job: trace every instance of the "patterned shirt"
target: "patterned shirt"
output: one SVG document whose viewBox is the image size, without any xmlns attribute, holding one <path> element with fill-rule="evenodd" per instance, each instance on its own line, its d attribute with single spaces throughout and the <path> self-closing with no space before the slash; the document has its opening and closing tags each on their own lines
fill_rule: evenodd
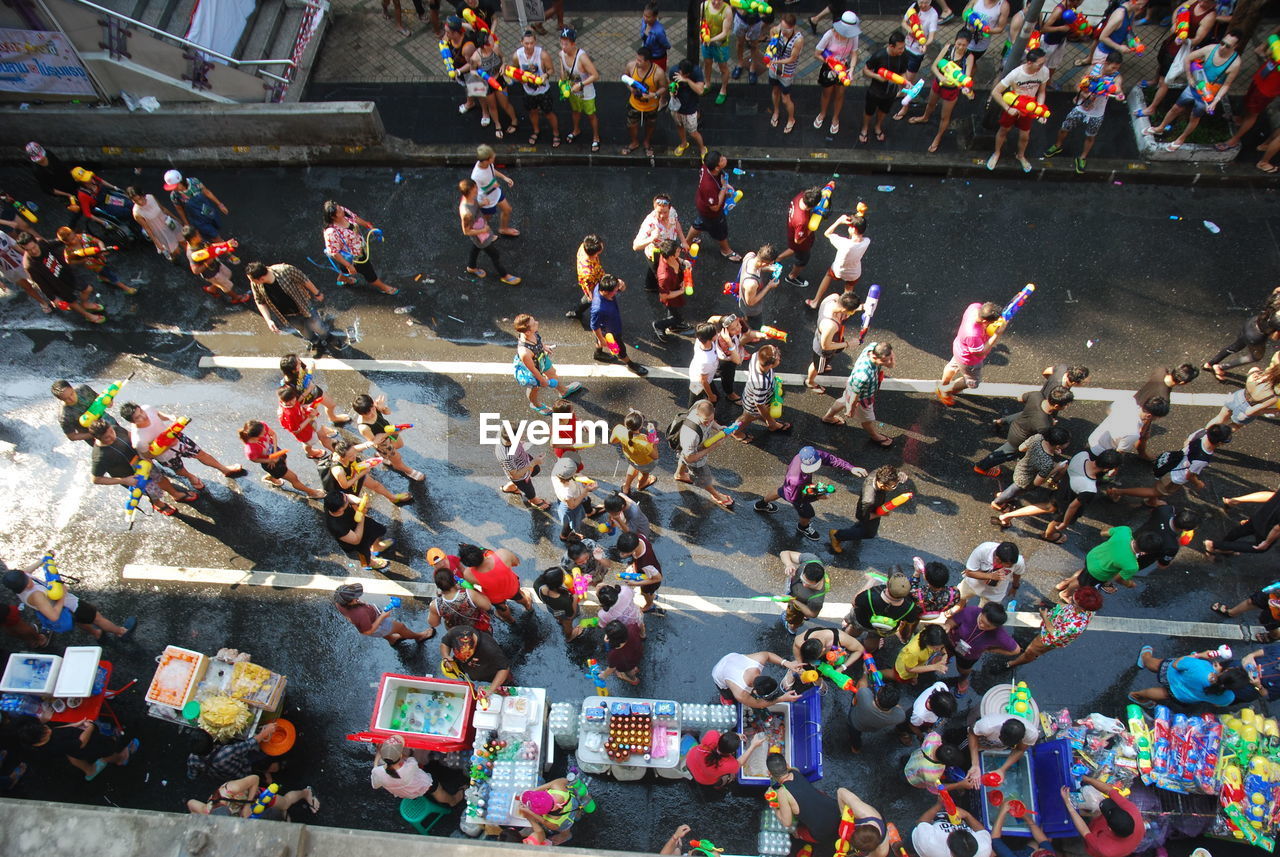
<svg viewBox="0 0 1280 857">
<path fill-rule="evenodd" d="M 237 742 L 218 746 L 207 755 L 203 757 L 190 753 L 187 762 L 187 775 L 189 779 L 196 779 L 203 774 L 207 774 L 223 782 L 247 776 L 255 763 L 265 758 L 256 739 L 252 737 Z"/>
<path fill-rule="evenodd" d="M 959 594 L 956 587 L 948 585 L 938 589 L 926 584 L 913 585 L 911 592 L 912 597 L 920 607 L 923 615 L 927 617 L 940 614 L 952 608 L 959 601 Z"/>
<path fill-rule="evenodd" d="M 325 253 L 330 256 L 341 256 L 350 259 L 363 255 L 364 241 L 356 226 L 356 215 L 350 210 L 344 207 L 339 207 L 350 224 L 346 226 L 331 225 L 325 228 L 324 235 Z"/>
<path fill-rule="evenodd" d="M 879 344 L 874 342 L 867 345 L 855 361 L 846 385 L 848 395 L 866 406 L 872 403 L 879 389 L 884 374 L 872 359 L 872 350 Z"/>
<path fill-rule="evenodd" d="M 1092 617 L 1092 613 L 1082 610 L 1073 604 L 1058 604 L 1049 612 L 1048 619 L 1041 632 L 1044 644 L 1050 648 L 1059 648 L 1064 647 L 1085 631 Z"/>
<path fill-rule="evenodd" d="M 184 207 L 186 203 L 197 195 L 204 193 L 204 187 L 202 183 L 199 179 L 192 177 L 187 177 L 186 182 L 187 186 L 185 190 L 180 186 L 176 187 L 170 194 L 171 201 L 177 206 Z"/>
<path fill-rule="evenodd" d="M 593 256 L 586 253 L 584 247 L 580 245 L 576 255 L 576 264 L 578 284 L 586 297 L 590 298 L 605 273 L 599 254 Z"/>
<path fill-rule="evenodd" d="M 1045 450 L 1043 442 L 1043 435 L 1037 433 L 1027 440 L 1027 451 L 1014 468 L 1013 482 L 1019 487 L 1025 489 L 1031 488 L 1037 476 L 1046 479 L 1051 475 L 1057 464 L 1053 454 Z"/>
<path fill-rule="evenodd" d="M 650 255 L 653 248 L 662 241 L 670 239 L 680 243 L 682 235 L 678 213 L 675 207 L 671 206 L 668 210 L 668 215 L 665 223 L 660 220 L 657 211 L 652 211 L 646 216 L 639 229 L 633 243 L 640 243 L 642 239 L 647 245 L 645 252 Z"/>
<path fill-rule="evenodd" d="M 19 270 L 23 269 L 23 254 L 11 237 L 6 232 L 0 231 L 0 269 Z"/>
</svg>

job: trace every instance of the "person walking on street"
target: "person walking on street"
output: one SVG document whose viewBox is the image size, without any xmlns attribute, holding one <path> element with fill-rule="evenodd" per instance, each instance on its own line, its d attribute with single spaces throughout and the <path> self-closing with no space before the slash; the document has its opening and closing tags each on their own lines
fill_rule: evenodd
<svg viewBox="0 0 1280 857">
<path fill-rule="evenodd" d="M 231 270 L 219 256 L 213 254 L 202 233 L 192 226 L 185 226 L 181 233 L 185 246 L 185 253 L 190 271 L 206 282 L 202 289 L 207 293 L 213 295 L 221 294 L 233 306 L 249 302 L 252 298 L 251 293 L 237 294 L 234 289 Z M 203 259 L 197 259 L 198 254 L 208 256 Z"/>
<path fill-rule="evenodd" d="M 804 386 L 819 394 L 827 391 L 817 383 L 818 376 L 830 370 L 830 359 L 848 348 L 849 341 L 845 334 L 846 321 L 862 308 L 862 303 L 853 292 L 845 292 L 834 296 L 835 301 L 824 301 L 819 307 L 819 316 L 811 346 L 813 357 L 808 369 Z"/>
<path fill-rule="evenodd" d="M 716 423 L 714 405 L 706 399 L 695 403 L 683 420 L 678 437 L 679 456 L 674 478 L 678 482 L 703 487 L 717 504 L 726 509 L 733 508 L 734 499 L 718 489 L 707 458 L 718 443 L 728 436 L 719 430 L 723 427 Z M 706 443 L 719 434 L 713 443 Z"/>
<path fill-rule="evenodd" d="M 729 232 L 725 208 L 727 201 L 736 193 L 725 177 L 728 159 L 718 151 L 713 150 L 704 155 L 695 200 L 697 213 L 684 242 L 686 246 L 704 231 L 718 243 L 722 256 L 732 262 L 742 262 L 742 257 L 731 248 L 728 239 Z M 707 0 L 707 2 L 723 2 L 723 0 Z"/>
<path fill-rule="evenodd" d="M 198 179 L 184 175 L 176 169 L 169 169 L 164 175 L 164 189 L 170 193 L 170 199 L 179 218 L 185 226 L 195 228 L 205 240 L 216 243 L 221 240 L 221 216 L 229 213 L 227 206 L 217 197 L 211 189 Z"/>
<path fill-rule="evenodd" d="M 591 303 L 590 324 L 596 340 L 594 359 L 605 362 L 620 362 L 635 375 L 643 377 L 648 374 L 648 369 L 630 358 L 623 337 L 621 312 L 618 298 L 626 289 L 625 281 L 606 273 L 597 286 Z"/>
<path fill-rule="evenodd" d="M 1242 503 L 1261 504 L 1255 512 L 1228 530 L 1221 540 L 1204 540 L 1204 550 L 1211 559 L 1221 556 L 1232 556 L 1244 553 L 1261 553 L 1270 549 L 1280 537 L 1280 491 L 1258 491 L 1235 497 L 1223 498 L 1223 505 L 1231 509 Z"/>
<path fill-rule="evenodd" d="M 1003 626 L 1007 623 L 1007 613 L 1001 605 L 993 601 L 981 606 L 966 606 L 946 620 L 945 627 L 948 634 L 948 650 L 955 659 L 960 680 L 955 689 L 957 697 L 966 694 L 970 688 L 970 676 L 974 667 L 985 652 L 1014 658 L 1021 653 L 1021 648 Z"/>
<path fill-rule="evenodd" d="M 838 282 L 844 291 L 851 291 L 860 279 L 862 272 L 862 260 L 869 247 L 870 239 L 865 236 L 867 222 L 860 216 L 844 214 L 831 223 L 823 234 L 833 246 L 836 252 L 832 264 L 827 270 L 814 297 L 804 302 L 811 310 L 819 307 L 828 288 L 834 282 Z M 836 234 L 843 225 L 848 227 L 847 234 Z"/>
<path fill-rule="evenodd" d="M 749 330 L 754 325 L 762 324 L 764 313 L 764 301 L 768 294 L 779 286 L 781 266 L 777 262 L 776 250 L 772 244 L 764 244 L 756 251 L 747 253 L 741 262 L 738 274 L 738 286 L 737 303 L 743 326 Z"/>
<path fill-rule="evenodd" d="M 585 330 L 590 330 L 587 318 L 595 288 L 606 273 L 601 260 L 605 242 L 594 233 L 584 237 L 575 254 L 576 281 L 581 293 L 578 303 L 575 307 L 565 312 L 565 318 L 576 318 Z"/>
<path fill-rule="evenodd" d="M 80 286 L 65 261 L 60 244 L 56 242 L 38 240 L 31 233 L 24 231 L 14 237 L 14 242 L 23 254 L 23 268 L 31 282 L 37 285 L 46 303 L 61 310 L 71 310 L 90 323 L 101 324 L 106 321 L 102 305 L 92 301 L 93 291 L 91 286 Z"/>
<path fill-rule="evenodd" d="M 324 320 L 315 304 L 324 302 L 325 297 L 314 283 L 297 267 L 284 263 L 268 266 L 254 260 L 244 267 L 250 286 L 250 293 L 260 314 L 273 334 L 290 331 L 301 337 L 308 338 L 313 356 L 319 356 L 329 349 L 341 349 L 345 343 Z"/>
<path fill-rule="evenodd" d="M 133 203 L 132 215 L 154 245 L 158 254 L 168 258 L 176 264 L 181 264 L 183 245 L 179 223 L 170 210 L 158 202 L 153 195 L 143 193 L 135 187 L 128 187 L 125 192 Z"/>
<path fill-rule="evenodd" d="M 948 408 L 956 404 L 955 394 L 964 388 L 975 389 L 980 384 L 983 364 L 997 343 L 1004 328 L 998 326 L 994 332 L 989 332 L 991 324 L 1001 317 L 1001 307 L 991 302 L 981 303 L 974 302 L 967 306 L 952 344 L 952 357 L 944 368 L 943 376 L 936 386 L 935 393 L 942 404 Z"/>
<path fill-rule="evenodd" d="M 773 344 L 763 345 L 748 361 L 748 379 L 744 389 L 742 404 L 743 410 L 741 415 L 736 421 L 739 427 L 731 434 L 735 439 L 745 443 L 751 443 L 751 437 L 744 429 L 755 421 L 763 421 L 770 432 L 790 432 L 792 425 L 773 416 L 773 398 L 777 389 L 775 371 L 781 361 L 781 351 Z"/>
<path fill-rule="evenodd" d="M 130 489 L 137 487 L 141 479 L 133 467 L 139 459 L 133 448 L 113 423 L 98 418 L 87 427 L 94 442 L 90 470 L 92 483 L 99 485 L 120 485 Z M 153 509 L 168 517 L 176 514 L 176 509 L 161 498 L 166 493 L 180 503 L 194 503 L 198 498 L 198 494 L 175 484 L 164 473 L 153 473 L 144 486 L 144 492 L 151 501 Z"/>
<path fill-rule="evenodd" d="M 882 517 L 877 510 L 893 496 L 893 492 L 905 487 L 908 481 L 906 475 L 893 465 L 884 465 L 876 469 L 873 475 L 865 478 L 854 511 L 854 521 L 848 526 L 827 531 L 832 553 L 841 554 L 844 549 L 843 542 L 868 540 L 877 536 Z"/>
<path fill-rule="evenodd" d="M 479 279 L 487 275 L 483 269 L 478 268 L 479 255 L 482 250 L 489 258 L 502 283 L 513 286 L 520 285 L 521 278 L 509 273 L 502 265 L 498 252 L 494 246 L 498 236 L 491 230 L 478 201 L 478 187 L 475 181 L 463 178 L 458 185 L 460 195 L 459 214 L 462 233 L 472 241 L 466 266 L 466 272 Z"/>
<path fill-rule="evenodd" d="M 860 426 L 874 445 L 887 449 L 893 446 L 893 439 L 879 431 L 879 424 L 875 412 L 875 400 L 886 373 L 895 365 L 892 343 L 874 341 L 867 344 L 854 362 L 842 395 L 835 400 L 821 420 L 826 423 L 836 425 L 847 425 L 850 421 Z"/>
<path fill-rule="evenodd" d="M 519 237 L 520 231 L 509 226 L 512 212 L 512 207 L 504 192 L 501 182 L 505 182 L 508 189 L 514 188 L 514 180 L 496 168 L 496 154 L 494 149 L 485 143 L 476 148 L 476 162 L 469 178 L 478 186 L 478 201 L 483 215 L 487 218 L 492 218 L 496 213 L 499 217 L 498 235 L 509 237 Z"/>
<path fill-rule="evenodd" d="M 177 418 L 159 411 L 151 406 L 127 402 L 120 405 L 119 414 L 128 423 L 131 444 L 141 458 L 155 460 L 187 481 L 195 491 L 205 490 L 205 484 L 185 467 L 185 459 L 193 458 L 206 466 L 218 470 L 224 477 L 237 478 L 245 476 L 247 472 L 242 465 L 226 466 L 199 446 L 184 429 L 178 436 L 176 441 L 157 456 L 150 451 L 151 444 L 177 422 Z"/>
<path fill-rule="evenodd" d="M 973 550 L 967 560 L 962 580 L 959 586 L 959 593 L 962 603 L 966 603 L 975 596 L 979 598 L 979 607 L 991 602 L 1002 604 L 1006 599 L 1015 597 L 1026 572 L 1025 563 L 1016 544 L 1007 541 L 999 542 L 983 542 Z"/>
<path fill-rule="evenodd" d="M 665 343 L 669 342 L 670 335 L 688 332 L 692 327 L 683 317 L 681 310 L 685 303 L 686 294 L 683 281 L 685 272 L 691 268 L 692 263 L 688 260 L 682 260 L 680 254 L 680 243 L 673 239 L 667 239 L 660 245 L 656 277 L 659 288 L 659 299 L 666 312 L 666 317 L 653 322 L 652 327 L 659 341 Z"/>
<path fill-rule="evenodd" d="M 810 260 L 817 233 L 808 229 L 809 220 L 821 198 L 821 188 L 812 187 L 801 191 L 794 196 L 788 209 L 787 228 L 787 248 L 778 254 L 777 261 L 782 261 L 789 258 L 793 259 L 790 269 L 782 280 L 790 285 L 807 289 L 809 282 L 801 277 Z"/>
<path fill-rule="evenodd" d="M 325 495 L 326 527 L 345 554 L 359 561 L 365 570 L 385 570 L 390 562 L 380 555 L 393 545 L 394 540 L 386 537 L 387 528 L 370 515 L 359 511 L 363 497 L 334 490 Z M 362 628 L 357 624 L 362 633 L 369 633 L 372 628 Z M 372 627 L 376 627 L 378 623 L 374 622 Z"/>
<path fill-rule="evenodd" d="M 1017 458 L 1024 444 L 1031 436 L 1044 433 L 1057 422 L 1057 416 L 1074 401 L 1074 394 L 1068 389 L 1058 386 L 1051 389 L 1047 396 L 1035 391 L 1024 395 L 1024 410 L 1009 423 L 1006 441 L 978 462 L 973 469 L 976 474 L 995 478 L 1001 474 L 1001 464 Z"/>
<path fill-rule="evenodd" d="M 781 487 L 755 503 L 754 509 L 758 512 L 773 513 L 777 511 L 776 499 L 784 499 L 793 506 L 799 517 L 796 530 L 799 534 L 812 541 L 819 541 L 820 535 L 810 524 L 816 513 L 813 503 L 827 495 L 822 485 L 813 485 L 813 475 L 825 464 L 861 478 L 867 477 L 867 471 L 823 450 L 810 446 L 803 446 L 791 461 Z"/>
<path fill-rule="evenodd" d="M 117 624 L 101 614 L 97 607 L 80 598 L 63 585 L 59 594 L 47 579 L 47 564 L 43 557 L 24 568 L 4 570 L 0 575 L 0 582 L 19 599 L 22 604 L 34 612 L 37 624 L 45 631 L 65 632 L 76 626 L 100 641 L 104 633 L 112 635 L 118 639 L 127 639 L 136 631 L 137 619 L 131 615 L 121 624 Z"/>
<path fill-rule="evenodd" d="M 323 499 L 326 492 L 307 487 L 287 465 L 287 452 L 278 447 L 274 431 L 264 423 L 256 420 L 248 420 L 238 432 L 238 436 L 243 444 L 246 457 L 250 462 L 258 464 L 265 473 L 261 481 L 276 487 L 280 487 L 287 481 L 294 489 L 312 499 Z M 165 515 L 173 512 L 165 512 L 161 509 Z"/>
<path fill-rule="evenodd" d="M 323 233 L 325 253 L 335 266 L 346 271 L 338 275 L 344 284 L 354 284 L 358 272 L 367 283 L 387 295 L 397 295 L 399 290 L 382 281 L 370 260 L 371 239 L 370 235 L 376 228 L 372 223 L 358 216 L 354 212 L 332 200 L 327 200 L 323 206 L 323 218 L 325 226 Z M 363 236 L 360 232 L 361 227 L 367 231 Z"/>
<path fill-rule="evenodd" d="M 1049 607 L 1048 603 L 1042 603 L 1038 609 L 1042 628 L 1019 657 L 1005 663 L 1006 668 L 1011 669 L 1035 661 L 1049 651 L 1065 647 L 1085 631 L 1094 614 L 1101 609 L 1104 599 L 1099 591 L 1091 587 L 1082 587 L 1075 592 L 1070 602 Z"/>
</svg>

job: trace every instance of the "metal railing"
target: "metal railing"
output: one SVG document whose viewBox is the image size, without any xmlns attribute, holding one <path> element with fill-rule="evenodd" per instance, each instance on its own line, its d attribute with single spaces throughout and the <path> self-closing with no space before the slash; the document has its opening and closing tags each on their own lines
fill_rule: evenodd
<svg viewBox="0 0 1280 857">
<path fill-rule="evenodd" d="M 259 67 L 273 65 L 284 65 L 292 69 L 297 67 L 293 59 L 240 60 L 230 57 L 181 37 L 136 20 L 87 0 L 68 0 L 78 5 L 92 10 L 124 24 L 131 28 L 136 28 L 219 61 L 229 66 L 239 68 L 252 68 L 254 72 L 262 77 L 287 85 L 290 79 L 265 70 Z"/>
</svg>

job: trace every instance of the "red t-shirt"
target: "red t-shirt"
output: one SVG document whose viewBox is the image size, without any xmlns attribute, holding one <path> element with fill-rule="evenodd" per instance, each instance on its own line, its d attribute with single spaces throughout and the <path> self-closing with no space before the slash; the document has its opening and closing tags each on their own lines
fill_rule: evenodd
<svg viewBox="0 0 1280 857">
<path fill-rule="evenodd" d="M 644 639 L 640 637 L 638 625 L 626 625 L 628 636 L 625 646 L 612 648 L 608 651 L 606 660 L 608 666 L 619 672 L 629 672 L 639 667 L 643 654 Z"/>
<path fill-rule="evenodd" d="M 683 268 L 678 259 L 674 265 L 665 257 L 659 257 L 656 274 L 656 278 L 660 293 L 659 297 L 663 304 L 680 307 L 684 305 L 684 294 L 682 289 L 683 273 Z"/>
<path fill-rule="evenodd" d="M 1264 62 L 1255 74 L 1252 81 L 1253 85 L 1262 96 L 1269 98 L 1280 96 L 1280 68 L 1269 62 Z M 1266 73 L 1269 68 L 1270 74 Z"/>
<path fill-rule="evenodd" d="M 490 570 L 482 572 L 477 568 L 471 569 L 477 584 L 489 600 L 496 605 L 509 599 L 516 595 L 520 588 L 520 581 L 517 575 L 499 558 L 491 551 L 485 551 L 485 556 L 493 558 L 493 566 Z"/>
<path fill-rule="evenodd" d="M 302 425 L 314 409 L 297 403 L 291 406 L 286 406 L 282 403 L 278 407 L 278 414 L 280 425 L 300 440 L 305 442 L 314 435 L 314 425 L 307 425 L 304 431 Z"/>
<path fill-rule="evenodd" d="M 802 251 L 812 246 L 817 233 L 809 231 L 808 222 L 812 212 L 802 207 L 801 202 L 804 192 L 802 191 L 795 196 L 791 202 L 788 215 L 788 247 L 794 251 Z"/>
<path fill-rule="evenodd" d="M 274 436 L 269 433 L 261 436 L 250 442 L 244 444 L 244 450 L 247 458 L 251 461 L 265 458 L 269 455 L 277 451 Z"/>
<path fill-rule="evenodd" d="M 1090 823 L 1090 834 L 1083 839 L 1087 853 L 1093 857 L 1127 857 L 1132 854 L 1143 838 L 1145 830 L 1142 815 L 1135 805 L 1119 793 L 1115 785 L 1107 785 L 1106 790 L 1108 796 L 1134 820 L 1134 833 L 1122 838 L 1112 832 L 1105 818 L 1101 816 L 1095 817 Z"/>
<path fill-rule="evenodd" d="M 713 175 L 704 165 L 701 170 L 696 199 L 696 208 L 700 216 L 706 219 L 715 219 L 723 216 L 723 209 L 712 208 L 720 202 L 719 197 L 723 182 L 723 176 L 718 177 Z"/>
<path fill-rule="evenodd" d="M 715 730 L 710 730 L 704 734 L 700 743 L 689 750 L 685 760 L 687 768 L 695 781 L 703 785 L 716 785 L 723 776 L 737 777 L 740 767 L 738 760 L 732 757 L 723 757 L 714 765 L 708 764 L 707 757 L 708 752 L 716 747 L 721 734 Z"/>
</svg>

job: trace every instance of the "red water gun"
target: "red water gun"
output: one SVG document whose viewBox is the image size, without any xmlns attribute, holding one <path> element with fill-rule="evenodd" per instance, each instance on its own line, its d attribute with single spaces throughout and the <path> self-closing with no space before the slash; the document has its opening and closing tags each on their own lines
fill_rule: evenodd
<svg viewBox="0 0 1280 857">
<path fill-rule="evenodd" d="M 1190 8 L 1184 5 L 1177 13 L 1175 17 L 1174 28 L 1175 43 L 1180 45 L 1186 41 L 1189 36 L 1190 20 Z"/>
<path fill-rule="evenodd" d="M 1006 91 L 1001 98 L 1008 105 L 1023 114 L 1038 118 L 1046 118 L 1050 116 L 1050 110 L 1032 97 L 1025 95 L 1017 95 Z"/>
<path fill-rule="evenodd" d="M 228 239 L 227 241 L 212 243 L 193 252 L 191 256 L 192 261 L 199 262 L 204 262 L 230 254 L 238 247 L 238 241 L 235 239 Z"/>
<path fill-rule="evenodd" d="M 913 492 L 904 492 L 877 507 L 872 514 L 877 517 L 881 517 L 887 515 L 909 501 L 914 497 Z"/>
<path fill-rule="evenodd" d="M 500 77 L 496 77 L 491 75 L 481 68 L 475 68 L 475 73 L 495 91 L 503 91 L 503 86 Z"/>
<path fill-rule="evenodd" d="M 927 37 L 922 26 L 917 7 L 913 5 L 908 12 L 906 20 L 911 36 L 917 43 L 924 44 Z"/>
<path fill-rule="evenodd" d="M 1027 43 L 1026 50 L 1029 51 L 1041 47 L 1042 35 L 1040 31 L 1037 29 L 1032 31 Z"/>
<path fill-rule="evenodd" d="M 847 87 L 852 85 L 852 81 L 849 74 L 847 65 L 836 57 L 830 50 L 824 50 L 822 56 L 824 62 L 836 76 L 842 85 Z"/>
<path fill-rule="evenodd" d="M 838 829 L 834 853 L 838 857 L 847 857 L 851 845 L 850 841 L 856 827 L 856 816 L 848 806 L 841 808 L 841 818 Z"/>
<path fill-rule="evenodd" d="M 155 438 L 149 445 L 149 453 L 154 457 L 160 455 L 175 443 L 192 419 L 188 417 L 181 417 L 160 435 Z"/>
<path fill-rule="evenodd" d="M 492 44 L 496 47 L 499 42 L 497 35 L 490 27 L 482 17 L 478 16 L 472 9 L 468 8 L 462 11 L 462 16 L 464 20 L 479 32 L 487 34 Z"/>
<path fill-rule="evenodd" d="M 512 65 L 508 65 L 504 67 L 503 72 L 510 80 L 525 83 L 536 86 L 544 85 L 545 79 L 541 76 Z"/>
<path fill-rule="evenodd" d="M 760 328 L 759 333 L 769 339 L 787 342 L 788 336 L 787 332 L 772 326 L 766 325 Z"/>
<path fill-rule="evenodd" d="M 883 80 L 896 85 L 903 86 L 908 83 L 907 79 L 902 75 L 892 71 L 884 67 L 881 67 L 876 70 L 875 74 Z"/>
<path fill-rule="evenodd" d="M 711 35 L 709 23 L 706 19 L 703 19 L 700 24 L 700 28 L 699 29 L 701 42 L 705 45 L 711 43 Z"/>
<path fill-rule="evenodd" d="M 736 281 L 725 282 L 723 289 L 723 294 L 727 296 L 737 297 L 740 292 L 740 284 Z"/>
<path fill-rule="evenodd" d="M 1128 40 L 1127 45 L 1135 55 L 1142 55 L 1145 51 L 1145 46 L 1136 35 L 1131 34 Z"/>
</svg>

